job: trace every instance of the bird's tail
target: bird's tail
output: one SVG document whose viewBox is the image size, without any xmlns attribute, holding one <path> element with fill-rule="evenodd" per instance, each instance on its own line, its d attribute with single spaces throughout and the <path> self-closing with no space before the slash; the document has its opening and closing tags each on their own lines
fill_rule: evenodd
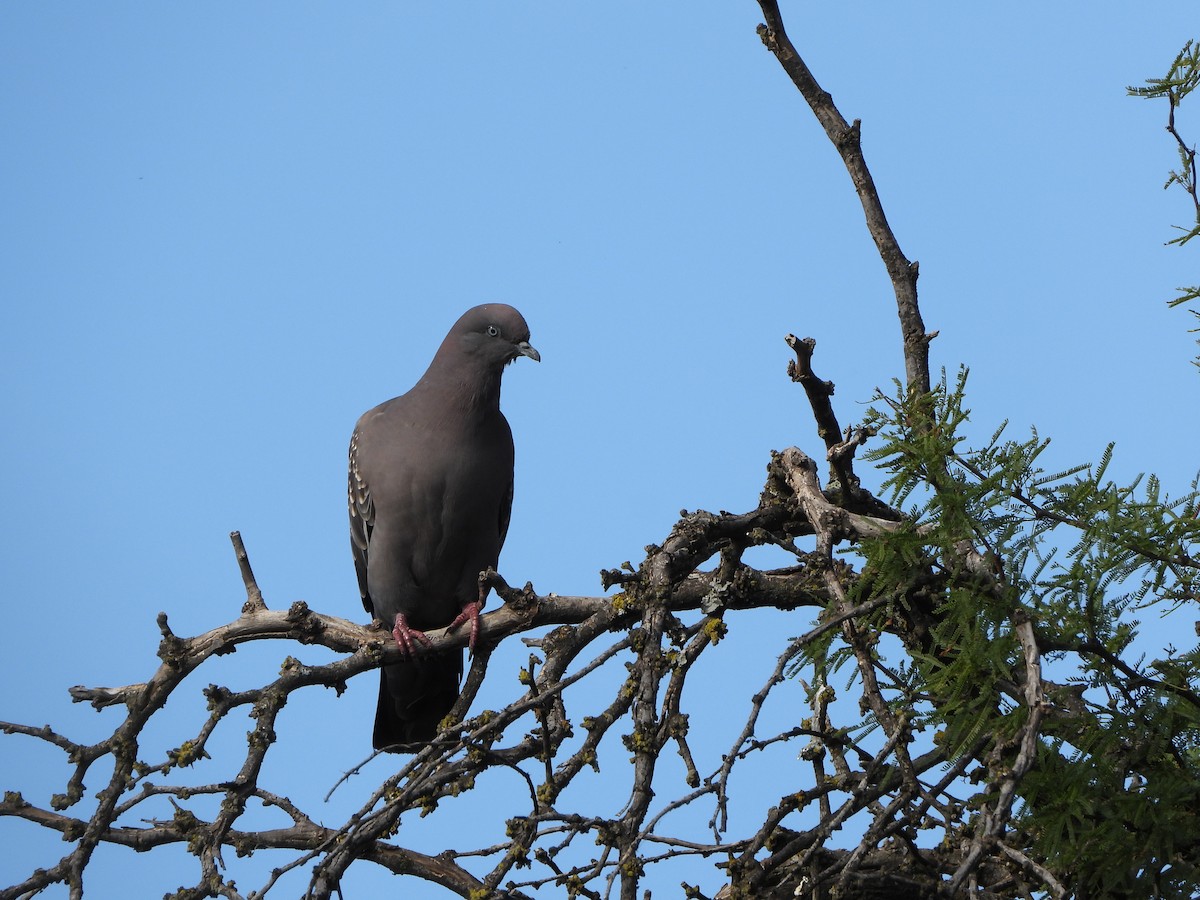
<svg viewBox="0 0 1200 900">
<path fill-rule="evenodd" d="M 380 688 L 373 737 L 373 748 L 397 752 L 414 752 L 436 736 L 439 724 L 449 712 L 458 698 L 463 665 L 462 650 L 424 655 L 381 668 Z"/>
</svg>

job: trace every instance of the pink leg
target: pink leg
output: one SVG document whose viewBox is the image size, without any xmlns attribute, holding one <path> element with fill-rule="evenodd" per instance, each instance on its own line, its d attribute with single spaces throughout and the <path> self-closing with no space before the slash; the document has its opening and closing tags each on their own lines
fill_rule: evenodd
<svg viewBox="0 0 1200 900">
<path fill-rule="evenodd" d="M 394 627 L 392 633 L 396 643 L 405 656 L 412 656 L 420 645 L 430 646 L 433 642 L 421 631 L 411 628 L 408 624 L 405 616 L 401 613 L 396 615 Z"/>
<path fill-rule="evenodd" d="M 459 615 L 447 626 L 447 630 L 452 630 L 465 623 L 470 622 L 470 633 L 468 644 L 470 651 L 474 652 L 480 625 L 480 611 L 483 603 L 475 602 L 469 602 L 463 606 Z"/>
</svg>

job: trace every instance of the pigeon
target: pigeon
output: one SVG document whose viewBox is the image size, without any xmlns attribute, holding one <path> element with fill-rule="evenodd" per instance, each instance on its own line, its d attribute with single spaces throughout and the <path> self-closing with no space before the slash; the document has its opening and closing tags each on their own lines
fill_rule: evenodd
<svg viewBox="0 0 1200 900">
<path fill-rule="evenodd" d="M 492 302 L 467 310 L 449 331 L 424 375 L 409 391 L 364 413 L 355 426 L 349 449 L 348 500 L 352 552 L 364 608 L 391 632 L 405 659 L 383 667 L 372 744 L 378 750 L 412 752 L 436 738 L 439 724 L 457 701 L 463 668 L 463 651 L 428 652 L 426 630 L 470 625 L 469 646 L 473 651 L 487 588 L 480 589 L 479 574 L 496 565 L 508 528 L 513 497 L 514 449 L 510 427 L 499 407 L 501 380 L 505 366 L 522 356 L 540 362 L 524 317 L 511 306 Z"/>
</svg>

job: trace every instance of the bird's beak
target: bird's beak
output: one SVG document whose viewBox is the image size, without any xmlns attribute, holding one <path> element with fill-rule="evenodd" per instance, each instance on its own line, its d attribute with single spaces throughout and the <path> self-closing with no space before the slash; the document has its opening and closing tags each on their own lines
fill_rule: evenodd
<svg viewBox="0 0 1200 900">
<path fill-rule="evenodd" d="M 540 353 L 527 341 L 521 341 L 516 346 L 518 354 L 525 356 L 537 362 L 541 361 Z"/>
</svg>

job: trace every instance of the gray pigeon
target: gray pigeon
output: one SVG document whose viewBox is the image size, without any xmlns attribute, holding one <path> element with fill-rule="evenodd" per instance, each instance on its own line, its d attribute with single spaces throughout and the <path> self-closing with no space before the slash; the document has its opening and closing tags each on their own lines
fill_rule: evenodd
<svg viewBox="0 0 1200 900">
<path fill-rule="evenodd" d="M 540 353 L 529 344 L 529 328 L 518 310 L 503 304 L 486 304 L 468 310 L 449 331 L 424 375 L 411 390 L 366 412 L 356 424 L 349 448 L 349 509 L 351 544 L 364 608 L 389 628 L 407 659 L 383 668 L 373 738 L 374 748 L 408 752 L 436 737 L 438 725 L 457 700 L 463 667 L 462 651 L 427 653 L 425 631 L 470 623 L 470 648 L 474 646 L 485 596 L 477 584 L 480 572 L 496 564 L 508 529 L 513 493 L 514 450 L 510 428 L 498 405 L 504 367 L 521 355 L 540 362 Z"/>
</svg>

